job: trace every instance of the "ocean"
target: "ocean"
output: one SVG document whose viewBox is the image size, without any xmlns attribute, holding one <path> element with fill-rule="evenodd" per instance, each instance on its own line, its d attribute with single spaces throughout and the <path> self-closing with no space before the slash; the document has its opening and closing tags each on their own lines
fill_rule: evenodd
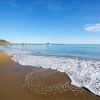
<svg viewBox="0 0 100 100">
<path fill-rule="evenodd" d="M 60 72 L 66 73 L 69 77 L 71 80 L 71 84 L 80 87 L 84 87 L 88 89 L 90 91 L 96 95 L 100 96 L 100 45 L 90 44 L 92 45 L 86 44 L 47 44 L 49 45 L 45 44 L 43 45 L 44 44 L 37 45 L 33 44 L 35 45 L 14 45 L 4 46 L 0 46 L 0 50 L 5 52 L 12 57 L 11 59 L 16 62 L 22 65 L 29 65 L 38 67 L 49 68 L 56 70 Z"/>
<path fill-rule="evenodd" d="M 69 57 L 67 56 L 71 57 L 75 57 L 86 58 L 100 60 L 100 45 L 95 45 L 89 44 L 91 45 L 87 44 L 57 44 L 43 45 L 39 44 L 41 45 L 13 45 L 9 47 L 14 48 L 15 48 L 23 50 L 29 51 L 33 54 L 39 55 L 52 56 L 62 56 Z"/>
</svg>

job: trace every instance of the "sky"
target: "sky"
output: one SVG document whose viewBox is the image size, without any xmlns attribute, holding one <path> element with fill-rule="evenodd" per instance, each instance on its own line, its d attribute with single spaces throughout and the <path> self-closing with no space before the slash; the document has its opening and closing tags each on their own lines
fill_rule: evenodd
<svg viewBox="0 0 100 100">
<path fill-rule="evenodd" d="M 44 43 L 48 42 L 53 43 L 75 44 L 100 44 L 100 0 L 0 0 L 0 39 L 5 39 L 11 42 L 18 43 L 22 42 L 21 43 L 25 42 L 26 43 Z"/>
</svg>

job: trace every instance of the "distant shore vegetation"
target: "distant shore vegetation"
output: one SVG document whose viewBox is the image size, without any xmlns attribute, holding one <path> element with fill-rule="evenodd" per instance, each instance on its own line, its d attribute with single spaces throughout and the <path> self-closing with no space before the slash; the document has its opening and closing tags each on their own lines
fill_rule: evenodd
<svg viewBox="0 0 100 100">
<path fill-rule="evenodd" d="M 0 45 L 7 45 L 12 44 L 10 42 L 2 39 L 0 39 Z"/>
<path fill-rule="evenodd" d="M 0 45 L 50 45 L 49 41 L 48 43 L 12 43 L 6 40 L 0 39 Z"/>
</svg>

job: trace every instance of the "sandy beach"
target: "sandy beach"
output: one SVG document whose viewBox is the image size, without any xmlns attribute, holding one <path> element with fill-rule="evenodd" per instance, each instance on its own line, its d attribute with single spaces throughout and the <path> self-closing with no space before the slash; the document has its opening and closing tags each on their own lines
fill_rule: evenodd
<svg viewBox="0 0 100 100">
<path fill-rule="evenodd" d="M 3 53 L 4 52 L 0 52 L 0 100 L 99 100 L 100 98 L 100 97 L 97 96 L 82 88 L 80 88 L 73 86 L 70 84 L 70 80 L 68 76 L 64 73 L 57 72 L 56 70 L 46 69 L 36 67 L 26 66 L 19 65 L 19 64 L 12 61 L 8 55 Z"/>
</svg>

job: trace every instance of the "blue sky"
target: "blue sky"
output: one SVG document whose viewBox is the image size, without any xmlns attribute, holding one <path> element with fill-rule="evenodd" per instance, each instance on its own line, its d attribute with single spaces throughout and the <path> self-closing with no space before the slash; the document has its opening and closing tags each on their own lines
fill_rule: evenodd
<svg viewBox="0 0 100 100">
<path fill-rule="evenodd" d="M 100 0 L 0 0 L 0 38 L 8 40 L 12 42 L 24 42 L 43 43 L 47 42 L 54 43 L 68 43 L 75 44 L 73 43 L 80 44 L 95 43 L 99 43 L 100 45 Z"/>
</svg>

